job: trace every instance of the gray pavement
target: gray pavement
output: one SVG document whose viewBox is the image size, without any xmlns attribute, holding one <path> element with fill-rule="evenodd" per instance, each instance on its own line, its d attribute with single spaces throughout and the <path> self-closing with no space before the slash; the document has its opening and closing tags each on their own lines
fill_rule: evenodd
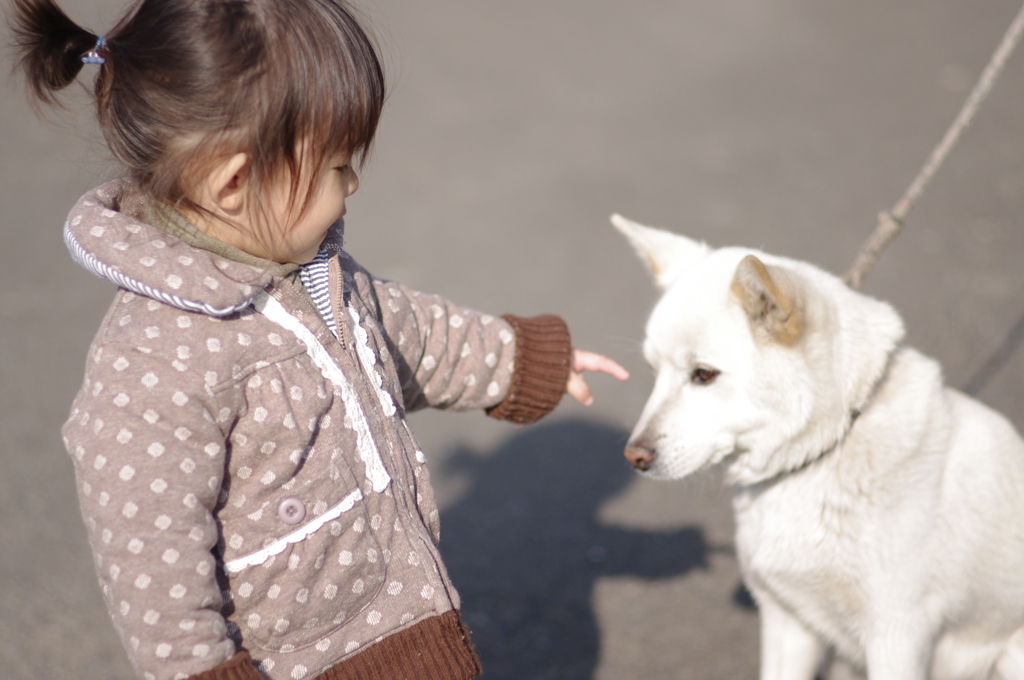
<svg viewBox="0 0 1024 680">
<path fill-rule="evenodd" d="M 544 424 L 519 430 L 477 415 L 421 414 L 413 422 L 430 459 L 443 508 L 441 540 L 490 680 L 540 678 L 613 680 L 756 677 L 757 618 L 739 588 L 728 499 L 715 472 L 680 483 L 652 483 L 631 475 L 619 451 L 652 383 L 638 351 L 644 319 L 656 296 L 641 267 L 606 220 L 612 211 L 722 245 L 745 244 L 845 271 L 882 210 L 896 201 L 946 128 L 1019 5 L 1012 0 L 870 0 L 564 1 L 361 0 L 383 43 L 392 87 L 374 158 L 349 204 L 349 248 L 371 271 L 482 309 L 523 314 L 555 311 L 569 320 L 577 345 L 614 355 L 635 374 L 626 385 L 595 377 L 596 406 L 586 409 L 567 402 Z M 18 82 L 7 80 L 0 101 L 0 277 L 0 677 L 12 680 L 122 680 L 132 676 L 100 600 L 58 431 L 80 379 L 85 350 L 113 291 L 74 266 L 60 244 L 62 218 L 80 193 L 116 173 L 97 144 L 89 103 L 80 93 L 68 98 L 71 113 L 41 124 L 28 110 Z M 991 99 L 867 282 L 866 291 L 894 302 L 906 319 L 911 343 L 943 361 L 949 380 L 1024 423 L 1024 66 L 1023 52 L 1016 54 Z M 64 2 L 74 17 L 101 32 L 111 27 L 119 2 Z"/>
</svg>

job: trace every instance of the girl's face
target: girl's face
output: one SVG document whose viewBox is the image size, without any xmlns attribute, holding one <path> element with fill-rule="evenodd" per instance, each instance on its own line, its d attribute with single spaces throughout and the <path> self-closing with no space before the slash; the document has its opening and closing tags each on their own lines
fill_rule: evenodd
<svg viewBox="0 0 1024 680">
<path fill-rule="evenodd" d="M 269 206 L 274 223 L 274 252 L 262 254 L 281 263 L 306 264 L 315 257 L 330 226 L 346 213 L 345 200 L 358 189 L 358 178 L 351 164 L 351 156 L 341 154 L 327 158 L 327 165 L 313 189 L 307 210 L 298 220 L 294 220 L 295 207 L 288 178 L 283 178 L 271 187 Z"/>
</svg>

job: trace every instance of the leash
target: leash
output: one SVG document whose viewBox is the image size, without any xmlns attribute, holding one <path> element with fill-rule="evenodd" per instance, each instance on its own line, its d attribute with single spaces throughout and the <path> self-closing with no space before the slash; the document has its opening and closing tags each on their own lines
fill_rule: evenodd
<svg viewBox="0 0 1024 680">
<path fill-rule="evenodd" d="M 866 275 L 882 252 L 901 230 L 907 215 L 974 117 L 982 102 L 988 95 L 1024 32 L 1024 6 L 1022 6 L 951 126 L 931 154 L 924 166 L 905 193 L 892 209 L 880 213 L 878 225 L 856 258 L 846 277 L 847 284 L 856 289 L 860 289 Z"/>
</svg>

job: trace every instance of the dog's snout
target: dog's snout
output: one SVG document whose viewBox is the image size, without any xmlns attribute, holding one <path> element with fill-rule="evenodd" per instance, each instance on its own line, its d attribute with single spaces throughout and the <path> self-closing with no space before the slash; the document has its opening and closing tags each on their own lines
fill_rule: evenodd
<svg viewBox="0 0 1024 680">
<path fill-rule="evenodd" d="M 639 441 L 627 445 L 624 452 L 626 458 L 632 466 L 641 471 L 647 471 L 651 466 L 655 457 L 654 448 L 644 441 Z"/>
</svg>

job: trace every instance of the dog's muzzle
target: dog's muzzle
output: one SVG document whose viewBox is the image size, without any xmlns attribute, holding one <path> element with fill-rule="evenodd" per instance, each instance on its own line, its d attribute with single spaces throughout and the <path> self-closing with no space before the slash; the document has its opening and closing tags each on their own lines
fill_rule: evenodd
<svg viewBox="0 0 1024 680">
<path fill-rule="evenodd" d="M 645 471 L 649 470 L 655 458 L 655 453 L 653 447 L 643 441 L 638 441 L 627 445 L 624 451 L 624 455 L 631 465 L 638 470 Z"/>
</svg>

